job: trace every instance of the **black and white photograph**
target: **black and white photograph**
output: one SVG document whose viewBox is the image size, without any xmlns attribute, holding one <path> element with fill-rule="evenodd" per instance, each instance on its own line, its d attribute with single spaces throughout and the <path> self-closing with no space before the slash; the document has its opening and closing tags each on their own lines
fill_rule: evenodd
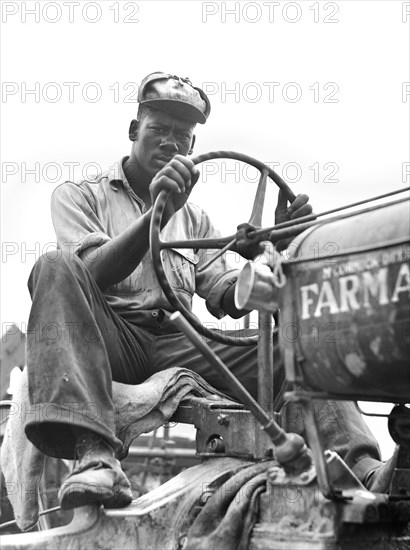
<svg viewBox="0 0 410 550">
<path fill-rule="evenodd" d="M 0 544 L 4 550 L 360 550 L 403 550 L 410 545 L 410 1 L 395 0 L 202 1 L 198 0 L 4 0 L 0 3 L 1 313 L 0 399 L 1 487 Z"/>
</svg>

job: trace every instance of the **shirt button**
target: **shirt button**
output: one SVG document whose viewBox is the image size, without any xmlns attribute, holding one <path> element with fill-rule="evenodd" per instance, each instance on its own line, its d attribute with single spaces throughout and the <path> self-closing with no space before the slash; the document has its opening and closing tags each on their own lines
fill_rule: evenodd
<svg viewBox="0 0 410 550">
<path fill-rule="evenodd" d="M 153 310 L 152 315 L 154 318 L 158 317 L 158 312 L 157 311 L 154 311 Z"/>
</svg>

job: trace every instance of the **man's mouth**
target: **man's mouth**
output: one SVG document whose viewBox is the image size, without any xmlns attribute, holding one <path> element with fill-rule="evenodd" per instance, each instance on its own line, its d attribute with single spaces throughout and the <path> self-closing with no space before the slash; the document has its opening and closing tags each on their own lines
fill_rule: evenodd
<svg viewBox="0 0 410 550">
<path fill-rule="evenodd" d="M 163 154 L 155 157 L 155 160 L 161 162 L 165 163 L 165 164 L 169 162 L 173 159 L 174 155 L 163 155 Z"/>
</svg>

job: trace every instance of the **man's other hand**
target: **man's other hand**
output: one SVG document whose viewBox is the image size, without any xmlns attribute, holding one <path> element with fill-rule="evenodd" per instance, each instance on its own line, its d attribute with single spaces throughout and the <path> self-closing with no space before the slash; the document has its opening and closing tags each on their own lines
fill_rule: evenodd
<svg viewBox="0 0 410 550">
<path fill-rule="evenodd" d="M 299 194 L 292 203 L 293 204 L 288 205 L 288 201 L 285 194 L 282 190 L 279 190 L 278 203 L 275 212 L 275 224 L 281 223 L 308 215 L 312 213 L 312 207 L 309 203 L 309 197 L 305 194 Z"/>
<path fill-rule="evenodd" d="M 177 155 L 162 168 L 158 172 L 154 177 L 150 185 L 150 194 L 153 205 L 159 193 L 163 190 L 167 190 L 171 192 L 164 212 L 163 223 L 168 222 L 172 215 L 185 204 L 193 188 L 199 177 L 199 172 L 193 163 L 190 159 L 181 155 Z"/>
<path fill-rule="evenodd" d="M 286 222 L 295 219 L 312 214 L 312 207 L 309 203 L 309 197 L 304 194 L 299 194 L 292 203 L 293 204 L 288 205 L 288 201 L 284 192 L 280 189 L 279 193 L 277 206 L 275 212 L 275 224 Z M 294 237 L 281 240 L 275 243 L 277 250 L 280 251 L 285 250 Z"/>
</svg>

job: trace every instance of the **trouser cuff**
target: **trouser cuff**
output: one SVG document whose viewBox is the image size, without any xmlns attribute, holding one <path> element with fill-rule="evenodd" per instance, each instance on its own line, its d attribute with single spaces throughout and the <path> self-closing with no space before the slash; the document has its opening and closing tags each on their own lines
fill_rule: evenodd
<svg viewBox="0 0 410 550">
<path fill-rule="evenodd" d="M 39 449 L 45 454 L 51 456 L 58 458 L 74 459 L 76 442 L 74 433 L 72 427 L 80 428 L 91 431 L 103 437 L 114 449 L 117 454 L 122 450 L 122 443 L 115 435 L 114 431 L 110 429 L 106 419 L 99 417 L 96 413 L 74 410 L 70 407 L 64 407 L 54 403 L 40 403 L 32 406 L 29 412 L 31 418 L 26 419 L 25 431 L 27 438 Z"/>
</svg>

